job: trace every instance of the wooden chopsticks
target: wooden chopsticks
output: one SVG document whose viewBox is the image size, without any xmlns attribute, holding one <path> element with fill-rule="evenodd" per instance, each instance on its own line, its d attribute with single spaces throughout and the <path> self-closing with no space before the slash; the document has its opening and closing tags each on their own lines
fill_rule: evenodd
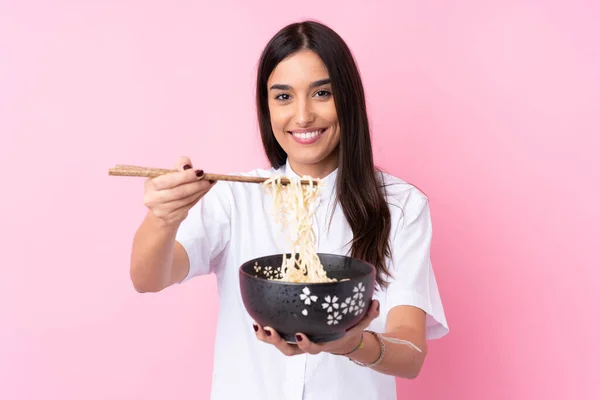
<svg viewBox="0 0 600 400">
<path fill-rule="evenodd" d="M 177 172 L 177 170 L 145 167 L 130 165 L 117 164 L 114 168 L 109 168 L 109 176 L 116 176 L 141 177 L 147 177 L 151 178 L 160 176 L 169 173 Z M 208 173 L 204 173 L 201 179 L 216 181 L 227 181 L 249 183 L 263 183 L 270 178 L 258 177 L 254 177 L 230 175 Z M 290 183 L 289 179 L 281 177 L 281 184 L 286 185 Z M 300 183 L 304 185 L 312 183 L 308 180 L 304 179 Z"/>
</svg>

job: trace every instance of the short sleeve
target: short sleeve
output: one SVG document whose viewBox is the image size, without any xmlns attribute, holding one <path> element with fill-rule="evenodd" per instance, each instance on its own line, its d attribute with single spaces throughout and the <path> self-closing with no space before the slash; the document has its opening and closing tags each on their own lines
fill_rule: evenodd
<svg viewBox="0 0 600 400">
<path fill-rule="evenodd" d="M 423 195 L 411 195 L 403 208 L 392 239 L 390 270 L 392 278 L 386 291 L 384 311 L 386 316 L 392 308 L 402 305 L 408 305 L 418 307 L 426 313 L 426 339 L 437 339 L 447 334 L 449 330 L 430 258 L 430 251 L 432 235 L 432 226 L 428 199 Z"/>
<path fill-rule="evenodd" d="M 188 256 L 190 263 L 190 268 L 188 274 L 181 283 L 185 282 L 196 276 L 214 273 L 219 266 L 219 257 L 228 244 L 230 239 L 231 204 L 228 194 L 228 184 L 219 182 L 195 205 L 191 208 L 186 218 L 181 224 L 176 235 L 176 241 L 182 245 Z"/>
</svg>

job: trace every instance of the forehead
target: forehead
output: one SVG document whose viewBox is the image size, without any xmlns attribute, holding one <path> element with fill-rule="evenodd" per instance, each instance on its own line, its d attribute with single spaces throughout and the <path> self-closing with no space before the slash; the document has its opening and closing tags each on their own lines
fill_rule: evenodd
<svg viewBox="0 0 600 400">
<path fill-rule="evenodd" d="M 273 71 L 268 81 L 269 84 L 277 83 L 290 85 L 296 87 L 308 86 L 312 82 L 329 77 L 327 69 L 320 57 L 314 52 L 310 50 L 303 50 L 293 54 L 279 63 Z"/>
</svg>

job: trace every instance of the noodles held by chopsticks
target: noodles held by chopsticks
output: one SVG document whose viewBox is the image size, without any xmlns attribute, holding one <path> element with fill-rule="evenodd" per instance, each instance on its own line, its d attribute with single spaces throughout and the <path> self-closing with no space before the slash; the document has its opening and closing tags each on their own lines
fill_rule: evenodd
<svg viewBox="0 0 600 400">
<path fill-rule="evenodd" d="M 273 209 L 276 222 L 281 225 L 283 230 L 288 230 L 284 234 L 291 249 L 290 258 L 286 257 L 286 251 L 283 251 L 283 258 L 281 268 L 281 276 L 278 280 L 289 282 L 332 282 L 337 280 L 328 277 L 321 263 L 316 251 L 316 236 L 313 229 L 313 219 L 316 208 L 316 201 L 323 183 L 318 179 L 306 176 L 300 178 L 311 182 L 303 186 L 300 179 L 290 179 L 290 183 L 286 185 L 281 184 L 281 176 L 274 176 L 263 183 L 265 190 L 273 197 Z"/>
</svg>

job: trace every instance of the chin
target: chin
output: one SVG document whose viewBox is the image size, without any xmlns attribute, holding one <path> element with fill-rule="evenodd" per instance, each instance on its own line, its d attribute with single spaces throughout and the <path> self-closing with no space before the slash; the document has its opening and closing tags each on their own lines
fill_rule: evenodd
<svg viewBox="0 0 600 400">
<path fill-rule="evenodd" d="M 317 165 L 323 163 L 325 163 L 328 158 L 328 154 L 316 154 L 313 152 L 309 154 L 288 153 L 288 157 L 290 161 L 296 164 L 303 165 Z"/>
<path fill-rule="evenodd" d="M 324 151 L 315 149 L 291 149 L 293 150 L 287 153 L 289 158 L 294 161 L 298 163 L 307 164 L 313 164 L 318 163 L 325 159 L 326 155 Z"/>
</svg>

